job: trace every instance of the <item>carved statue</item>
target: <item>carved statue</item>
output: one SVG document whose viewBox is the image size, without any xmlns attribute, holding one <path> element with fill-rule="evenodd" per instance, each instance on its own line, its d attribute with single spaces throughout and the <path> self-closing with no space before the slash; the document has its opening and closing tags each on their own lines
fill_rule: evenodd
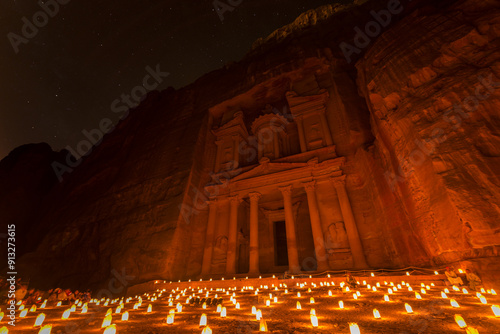
<svg viewBox="0 0 500 334">
<path fill-rule="evenodd" d="M 343 222 L 335 222 L 330 225 L 328 229 L 329 233 L 330 243 L 329 248 L 338 249 L 345 249 L 350 247 L 347 235 L 344 224 Z"/>
<path fill-rule="evenodd" d="M 228 238 L 225 236 L 219 236 L 216 240 L 215 245 L 213 251 L 213 259 L 212 261 L 214 265 L 220 264 L 226 262 L 227 252 L 228 242 Z"/>
</svg>

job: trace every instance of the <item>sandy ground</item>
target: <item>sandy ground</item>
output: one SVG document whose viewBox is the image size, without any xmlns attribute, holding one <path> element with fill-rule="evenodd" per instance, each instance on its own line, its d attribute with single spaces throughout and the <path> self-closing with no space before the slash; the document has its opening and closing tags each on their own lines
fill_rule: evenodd
<svg viewBox="0 0 500 334">
<path fill-rule="evenodd" d="M 121 321 L 121 315 L 113 314 L 113 321 L 119 334 L 201 333 L 203 328 L 198 325 L 202 312 L 208 316 L 208 324 L 214 333 L 256 333 L 259 329 L 259 323 L 251 312 L 252 305 L 260 309 L 267 323 L 269 332 L 276 333 L 350 333 L 349 323 L 354 322 L 358 324 L 362 334 L 377 333 L 466 333 L 466 329 L 460 329 L 454 320 L 454 314 L 461 314 L 469 326 L 477 329 L 480 334 L 500 334 L 500 318 L 495 318 L 490 305 L 500 304 L 499 296 L 484 294 L 489 304 L 483 305 L 474 293 L 465 294 L 451 290 L 446 300 L 440 296 L 444 286 L 431 287 L 427 294 L 422 294 L 422 300 L 416 300 L 415 293 L 403 288 L 389 296 L 391 301 L 384 303 L 383 296 L 388 292 L 382 281 L 382 286 L 376 293 L 363 286 L 357 289 L 361 294 L 358 300 L 354 300 L 351 292 L 342 291 L 336 287 L 321 286 L 313 287 L 309 284 L 301 288 L 288 285 L 288 293 L 284 294 L 284 287 L 277 291 L 270 287 L 259 291 L 260 298 L 254 295 L 254 291 L 234 291 L 241 308 L 236 310 L 228 295 L 221 291 L 211 291 L 210 296 L 218 294 L 227 310 L 227 317 L 222 319 L 216 311 L 216 306 L 210 306 L 203 310 L 200 304 L 186 304 L 186 298 L 191 292 L 174 301 L 173 306 L 168 306 L 169 291 L 165 292 L 156 302 L 149 302 L 145 296 L 141 307 L 137 310 L 133 310 L 135 299 L 125 305 L 124 311 L 130 311 L 130 321 Z M 104 333 L 101 324 L 107 310 L 112 306 L 114 313 L 117 303 L 107 307 L 91 305 L 87 314 L 80 314 L 80 308 L 66 320 L 61 320 L 61 315 L 69 306 L 51 307 L 28 314 L 26 318 L 18 319 L 15 328 L 7 325 L 6 317 L 0 322 L 0 326 L 7 326 L 10 333 L 38 334 L 39 328 L 32 327 L 38 314 L 42 312 L 46 314 L 45 324 L 51 324 L 53 328 L 51 333 Z M 166 325 L 165 319 L 169 311 L 174 308 L 178 301 L 184 306 L 182 312 L 175 315 L 174 325 Z M 318 328 L 313 328 L 310 321 L 310 311 L 314 307 L 320 324 Z M 270 307 L 265 307 L 265 299 L 271 293 L 278 298 L 278 303 L 271 303 Z M 373 319 L 373 308 L 379 309 L 382 319 Z M 415 311 L 409 315 L 405 310 L 404 303 L 409 303 Z M 452 297 L 459 303 L 460 308 L 454 308 L 449 304 Z M 337 303 L 341 300 L 345 303 L 345 309 L 340 309 Z M 297 300 L 301 302 L 302 310 L 296 310 Z M 146 313 L 148 304 L 152 304 L 152 313 Z M 413 289 L 420 292 L 421 286 L 414 284 Z M 314 297 L 316 303 L 310 304 L 310 297 Z M 334 295 L 327 295 L 330 289 Z M 297 297 L 297 292 L 301 292 L 301 297 Z M 196 296 L 204 297 L 205 293 Z M 1 310 L 5 312 L 5 305 Z M 308 292 L 310 286 L 312 291 Z"/>
</svg>

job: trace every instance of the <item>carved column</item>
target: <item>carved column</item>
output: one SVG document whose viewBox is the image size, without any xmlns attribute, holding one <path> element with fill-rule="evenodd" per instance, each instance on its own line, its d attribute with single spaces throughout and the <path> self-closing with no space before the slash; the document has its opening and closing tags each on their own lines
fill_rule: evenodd
<svg viewBox="0 0 500 334">
<path fill-rule="evenodd" d="M 209 208 L 209 212 L 207 228 L 203 258 L 202 269 L 201 275 L 205 276 L 210 274 L 214 241 L 215 228 L 217 209 L 217 204 L 216 199 L 207 201 Z"/>
<path fill-rule="evenodd" d="M 346 191 L 345 182 L 345 175 L 330 179 L 334 186 L 338 195 L 342 214 L 354 262 L 354 267 L 360 269 L 368 268 L 368 267 L 361 242 L 349 199 Z"/>
<path fill-rule="evenodd" d="M 324 110 L 319 113 L 321 121 L 323 132 L 327 146 L 329 146 L 333 145 L 333 143 L 331 133 L 328 125 L 326 116 Z"/>
<path fill-rule="evenodd" d="M 317 202 L 316 189 L 316 181 L 312 181 L 303 184 L 305 188 L 307 195 L 309 210 L 311 224 L 315 248 L 315 252 L 318 265 L 317 270 L 320 271 L 325 271 L 329 269 L 324 241 L 324 237 L 321 222 L 319 210 Z"/>
<path fill-rule="evenodd" d="M 285 220 L 286 228 L 287 243 L 288 255 L 289 268 L 290 272 L 295 273 L 299 272 L 300 270 L 298 251 L 296 239 L 295 223 L 294 221 L 292 199 L 292 185 L 284 187 L 279 187 L 284 199 Z"/>
<path fill-rule="evenodd" d="M 216 173 L 220 170 L 220 166 L 222 157 L 222 144 L 225 142 L 221 140 L 219 140 L 215 142 L 215 143 L 217 147 L 216 161 L 215 163 L 214 172 Z"/>
<path fill-rule="evenodd" d="M 239 164 L 239 137 L 238 135 L 234 135 L 232 136 L 233 144 L 233 157 L 234 163 L 232 167 L 234 169 L 238 168 Z"/>
<path fill-rule="evenodd" d="M 295 118 L 297 125 L 299 136 L 300 145 L 301 151 L 302 153 L 307 151 L 307 148 L 305 136 L 303 124 L 303 120 L 301 116 L 299 116 Z"/>
<path fill-rule="evenodd" d="M 259 243 L 258 234 L 259 230 L 258 211 L 258 202 L 261 197 L 261 193 L 253 192 L 249 194 L 250 202 L 250 230 L 249 253 L 250 257 L 249 266 L 249 274 L 255 275 L 259 273 Z"/>
<path fill-rule="evenodd" d="M 236 266 L 237 244 L 237 229 L 238 207 L 241 199 L 237 196 L 233 196 L 229 198 L 230 200 L 230 217 L 228 237 L 227 259 L 226 266 L 226 272 L 228 275 L 232 275 L 236 273 Z"/>
</svg>

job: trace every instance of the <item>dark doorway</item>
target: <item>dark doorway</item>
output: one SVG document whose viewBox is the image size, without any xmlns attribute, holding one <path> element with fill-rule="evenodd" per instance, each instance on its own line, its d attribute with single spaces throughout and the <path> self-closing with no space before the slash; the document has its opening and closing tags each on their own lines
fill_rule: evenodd
<svg viewBox="0 0 500 334">
<path fill-rule="evenodd" d="M 275 249 L 275 266 L 287 266 L 288 264 L 287 238 L 286 237 L 286 226 L 285 221 L 275 221 L 274 224 Z"/>
</svg>

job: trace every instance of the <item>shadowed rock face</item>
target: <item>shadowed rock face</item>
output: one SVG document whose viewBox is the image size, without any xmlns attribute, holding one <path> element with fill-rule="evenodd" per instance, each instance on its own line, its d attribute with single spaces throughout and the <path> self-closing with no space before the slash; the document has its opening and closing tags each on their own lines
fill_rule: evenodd
<svg viewBox="0 0 500 334">
<path fill-rule="evenodd" d="M 257 43 L 245 59 L 224 69 L 207 74 L 191 85 L 178 91 L 154 92 L 104 139 L 83 162 L 60 183 L 47 171 L 55 160 L 64 161 L 65 155 L 51 152 L 47 146 L 39 145 L 40 154 L 18 149 L 0 163 L 0 180 L 13 180 L 2 191 L 2 219 L 15 222 L 29 232 L 18 237 L 27 245 L 17 271 L 43 288 L 62 283 L 69 286 L 105 286 L 119 274 L 128 276 L 121 284 L 128 285 L 155 279 L 173 280 L 197 277 L 200 273 L 208 212 L 202 189 L 209 182 L 216 149 L 212 129 L 222 121 L 227 110 L 243 110 L 247 121 L 253 119 L 269 104 L 280 110 L 287 106 L 285 95 L 290 89 L 301 95 L 315 94 L 322 89 L 328 92 L 326 115 L 338 156 L 347 158 L 342 171 L 348 176 L 346 183 L 367 261 L 374 268 L 393 268 L 409 266 L 440 266 L 451 262 L 472 266 L 489 282 L 499 277 L 500 136 L 499 132 L 500 52 L 500 10 L 496 1 L 442 1 L 437 8 L 429 1 L 414 1 L 391 19 L 391 24 L 348 62 L 339 47 L 340 42 L 354 44 L 354 28 L 374 20 L 369 13 L 387 8 L 387 1 L 372 1 L 340 10 L 331 7 L 303 17 L 295 23 Z M 21 180 L 23 192 L 17 195 L 14 180 Z"/>
</svg>

